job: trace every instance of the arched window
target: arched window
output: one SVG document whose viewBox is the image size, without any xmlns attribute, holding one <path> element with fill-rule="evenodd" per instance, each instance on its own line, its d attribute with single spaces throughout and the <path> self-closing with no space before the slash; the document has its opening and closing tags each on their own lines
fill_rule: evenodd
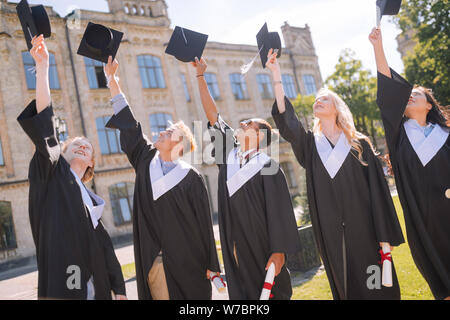
<svg viewBox="0 0 450 320">
<path fill-rule="evenodd" d="M 314 76 L 309 74 L 304 74 L 303 77 L 304 86 L 305 86 L 306 95 L 315 95 L 317 91 Z"/>
<path fill-rule="evenodd" d="M 12 211 L 11 202 L 5 201 L 0 201 L 0 251 L 13 249 L 17 248 L 17 244 L 16 240 L 13 220 L 12 215 Z"/>
<path fill-rule="evenodd" d="M 28 89 L 36 89 L 36 78 L 34 70 L 35 67 L 35 63 L 29 51 L 22 52 L 22 56 L 27 85 Z M 49 53 L 49 81 L 50 89 L 60 89 L 59 79 L 58 76 L 55 57 L 53 53 Z"/>
<path fill-rule="evenodd" d="M 248 94 L 246 83 L 241 74 L 237 73 L 232 73 L 234 74 L 230 74 L 230 80 L 233 94 L 234 94 L 236 100 L 245 100 L 249 99 Z"/>
<path fill-rule="evenodd" d="M 105 115 L 104 117 L 100 117 L 96 118 L 96 124 L 98 136 L 101 152 L 102 154 L 106 155 L 110 154 L 123 153 L 120 146 L 120 134 L 119 130 L 107 128 L 105 126 L 108 121 L 109 121 L 110 117 Z"/>
<path fill-rule="evenodd" d="M 189 102 L 191 101 L 190 93 L 189 92 L 186 79 L 185 74 L 180 74 L 183 85 L 186 101 Z"/>
<path fill-rule="evenodd" d="M 144 88 L 165 88 L 165 82 L 162 70 L 161 62 L 159 58 L 154 56 L 148 55 L 141 55 L 137 57 L 138 61 L 138 65 L 141 78 Z"/>
<path fill-rule="evenodd" d="M 123 7 L 125 13 L 128 14 L 129 14 L 129 10 L 128 5 L 125 5 L 124 8 Z"/>
<path fill-rule="evenodd" d="M 160 132 L 165 131 L 168 126 L 168 121 L 172 121 L 172 115 L 167 113 L 155 113 L 150 115 L 150 125 L 151 129 L 152 141 L 154 142 L 156 141 L 158 137 Z"/>
<path fill-rule="evenodd" d="M 103 66 L 102 62 L 85 57 L 84 57 L 86 72 L 88 79 L 89 86 L 91 89 L 106 88 L 107 88 L 107 81 L 104 73 Z"/>
<path fill-rule="evenodd" d="M 258 87 L 258 89 L 263 99 L 273 99 L 274 97 L 273 90 L 270 77 L 268 74 L 257 74 L 256 76 Z"/>
<path fill-rule="evenodd" d="M 131 222 L 132 216 L 133 203 L 134 187 L 134 183 L 125 182 L 113 185 L 108 188 L 109 192 L 112 210 L 115 225 L 118 226 Z"/>
<path fill-rule="evenodd" d="M 220 91 L 218 85 L 216 74 L 212 73 L 205 73 L 204 76 L 207 83 L 208 88 L 210 93 L 213 98 L 213 99 L 218 100 L 220 99 Z"/>
</svg>

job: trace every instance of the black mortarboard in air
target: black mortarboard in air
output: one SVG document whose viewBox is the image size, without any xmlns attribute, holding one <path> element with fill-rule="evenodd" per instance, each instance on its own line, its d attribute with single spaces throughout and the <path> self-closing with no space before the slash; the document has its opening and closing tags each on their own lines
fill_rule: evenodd
<svg viewBox="0 0 450 320">
<path fill-rule="evenodd" d="M 123 34 L 122 32 L 106 27 L 102 25 L 89 22 L 86 29 L 77 52 L 77 54 L 99 61 L 106 63 L 108 62 L 108 57 L 111 56 L 114 60 L 120 45 Z"/>
<path fill-rule="evenodd" d="M 259 53 L 263 67 L 265 68 L 267 60 L 267 56 L 270 49 L 278 50 L 277 58 L 281 57 L 281 40 L 279 34 L 276 32 L 269 32 L 268 30 L 267 23 L 265 23 L 256 36 Z"/>
<path fill-rule="evenodd" d="M 45 39 L 51 36 L 51 30 L 50 21 L 46 11 L 43 5 L 29 6 L 27 0 L 21 0 L 16 7 L 17 14 L 19 18 L 24 34 L 27 44 L 29 50 L 32 48 L 31 39 L 35 36 L 43 34 Z"/>
<path fill-rule="evenodd" d="M 401 4 L 401 0 L 378 0 L 376 1 L 377 11 L 377 25 L 379 25 L 381 20 L 381 17 L 385 15 L 395 15 L 399 12 Z"/>
<path fill-rule="evenodd" d="M 179 60 L 183 62 L 188 62 L 195 61 L 195 56 L 200 60 L 207 42 L 208 35 L 196 32 L 182 27 L 176 26 L 169 41 L 168 45 L 165 51 L 166 54 L 172 55 Z"/>
</svg>

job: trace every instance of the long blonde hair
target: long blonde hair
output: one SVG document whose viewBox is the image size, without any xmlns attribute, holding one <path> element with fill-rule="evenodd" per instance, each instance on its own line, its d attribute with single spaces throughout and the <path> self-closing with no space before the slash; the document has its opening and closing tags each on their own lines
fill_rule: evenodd
<svg viewBox="0 0 450 320">
<path fill-rule="evenodd" d="M 369 138 L 365 135 L 356 130 L 354 123 L 353 116 L 349 108 L 345 102 L 334 92 L 326 88 L 321 88 L 316 96 L 324 95 L 328 95 L 332 100 L 335 107 L 337 111 L 336 122 L 337 127 L 342 130 L 351 146 L 358 154 L 358 159 L 363 165 L 367 166 L 367 163 L 363 159 L 362 155 L 363 151 L 363 148 L 359 140 L 365 140 L 369 145 L 374 153 L 374 154 L 378 154 L 375 149 Z M 322 127 L 321 122 L 319 118 L 314 119 L 313 133 L 318 134 L 322 132 Z"/>
</svg>

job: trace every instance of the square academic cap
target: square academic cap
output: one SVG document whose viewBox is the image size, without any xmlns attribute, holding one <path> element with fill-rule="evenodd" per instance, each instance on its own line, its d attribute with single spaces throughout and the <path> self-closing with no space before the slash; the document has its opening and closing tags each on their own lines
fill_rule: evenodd
<svg viewBox="0 0 450 320">
<path fill-rule="evenodd" d="M 266 67 L 267 57 L 268 53 L 271 48 L 274 50 L 278 50 L 277 58 L 281 57 L 281 40 L 279 34 L 276 32 L 269 32 L 268 30 L 267 23 L 265 23 L 256 36 L 259 53 L 263 67 L 264 68 Z"/>
<path fill-rule="evenodd" d="M 176 26 L 169 41 L 168 45 L 165 51 L 166 54 L 173 55 L 177 59 L 183 62 L 188 62 L 195 61 L 195 56 L 200 60 L 207 42 L 208 35 L 196 32 L 182 27 Z"/>
<path fill-rule="evenodd" d="M 401 0 L 378 0 L 376 1 L 377 11 L 377 24 L 379 27 L 381 19 L 383 15 L 395 15 L 399 12 L 401 4 Z"/>
<path fill-rule="evenodd" d="M 29 51 L 32 47 L 31 43 L 32 37 L 43 34 L 45 39 L 51 36 L 51 30 L 50 21 L 46 11 L 43 5 L 29 6 L 27 0 L 21 0 L 16 7 L 17 14 L 19 18 L 24 34 Z"/>
<path fill-rule="evenodd" d="M 124 33 L 109 28 L 102 25 L 89 22 L 84 34 L 77 52 L 77 54 L 99 61 L 106 63 L 108 62 L 108 58 L 110 55 L 114 59 L 116 55 Z"/>
</svg>

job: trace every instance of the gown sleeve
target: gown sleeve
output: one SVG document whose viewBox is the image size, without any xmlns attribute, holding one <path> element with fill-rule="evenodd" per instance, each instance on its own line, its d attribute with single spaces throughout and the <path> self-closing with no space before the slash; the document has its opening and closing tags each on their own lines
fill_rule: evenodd
<svg viewBox="0 0 450 320">
<path fill-rule="evenodd" d="M 110 281 L 111 289 L 115 295 L 126 295 L 125 281 L 124 280 L 123 275 L 120 264 L 115 253 L 113 245 L 110 237 L 109 236 L 102 223 L 100 222 L 96 228 L 96 232 L 101 242 L 104 253 L 108 276 Z"/>
<path fill-rule="evenodd" d="M 281 136 L 287 141 L 291 144 L 292 148 L 297 159 L 302 167 L 305 167 L 306 163 L 305 158 L 306 151 L 308 147 L 307 146 L 308 139 L 307 138 L 308 134 L 299 120 L 296 115 L 292 105 L 288 98 L 285 96 L 285 101 L 286 109 L 284 113 L 279 113 L 277 103 L 275 100 L 272 110 L 272 115 L 276 125 L 279 130 Z"/>
<path fill-rule="evenodd" d="M 381 114 L 385 131 L 386 138 L 390 152 L 392 152 L 399 134 L 404 113 L 413 87 L 403 78 L 391 68 L 391 73 L 392 77 L 390 78 L 378 72 L 377 79 L 377 103 L 380 109 Z"/>
<path fill-rule="evenodd" d="M 36 151 L 30 165 L 30 180 L 39 181 L 46 181 L 57 165 L 61 154 L 61 149 L 54 126 L 53 119 L 54 115 L 52 105 L 49 106 L 39 113 L 37 113 L 36 102 L 34 99 L 18 117 L 17 120 L 22 128 L 32 141 L 36 148 Z"/>
<path fill-rule="evenodd" d="M 205 183 L 202 176 L 198 174 L 198 181 L 195 187 L 193 185 L 191 196 L 192 196 L 191 201 L 194 208 L 199 227 L 202 232 L 202 239 L 207 252 L 206 251 L 207 261 L 207 269 L 214 272 L 220 272 L 220 268 L 218 259 L 213 230 L 209 200 L 209 197 Z"/>
<path fill-rule="evenodd" d="M 113 115 L 106 125 L 107 128 L 117 129 L 120 130 L 120 141 L 122 150 L 125 152 L 133 168 L 137 169 L 142 160 L 151 153 L 155 154 L 156 150 L 153 145 L 143 133 L 141 125 L 135 118 L 129 106 L 127 106 L 118 113 Z"/>
<path fill-rule="evenodd" d="M 300 251 L 300 242 L 291 199 L 285 176 L 282 170 L 276 162 L 270 161 L 271 165 L 275 165 L 279 167 L 275 174 L 271 174 L 263 175 L 264 196 L 266 209 L 266 215 L 271 252 L 287 253 L 291 254 Z"/>
<path fill-rule="evenodd" d="M 239 145 L 238 144 L 234 136 L 234 131 L 222 118 L 219 113 L 217 122 L 212 126 L 208 121 L 208 129 L 211 137 L 211 141 L 213 145 L 212 155 L 215 159 L 216 165 L 220 166 L 226 163 L 228 153 L 234 148 Z"/>
<path fill-rule="evenodd" d="M 373 222 L 375 227 L 377 242 L 388 242 L 393 246 L 397 246 L 404 243 L 404 239 L 393 201 L 390 192 L 389 188 L 385 179 L 383 170 L 379 159 L 373 152 L 367 142 L 362 141 L 363 147 L 364 148 L 363 155 L 364 160 L 367 162 L 368 179 L 370 192 Z"/>
</svg>

